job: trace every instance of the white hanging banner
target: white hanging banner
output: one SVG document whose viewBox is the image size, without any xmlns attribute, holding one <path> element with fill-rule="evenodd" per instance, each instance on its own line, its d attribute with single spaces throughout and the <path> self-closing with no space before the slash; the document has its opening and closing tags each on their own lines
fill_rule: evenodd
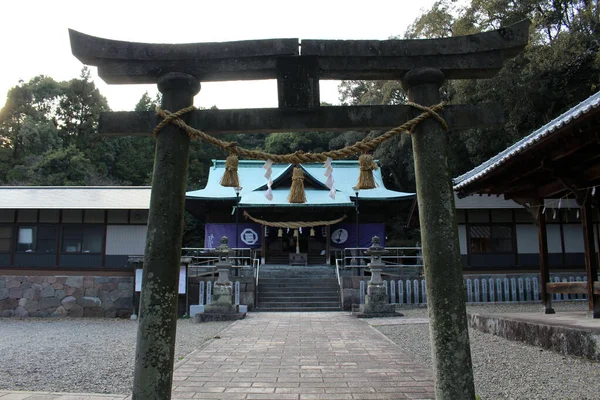
<svg viewBox="0 0 600 400">
<path fill-rule="evenodd" d="M 333 199 L 335 199 L 336 192 L 335 187 L 335 181 L 333 177 L 332 158 L 328 157 L 324 165 L 325 169 L 325 173 L 324 174 L 327 178 L 325 184 L 330 190 L 329 193 L 329 197 Z"/>
<path fill-rule="evenodd" d="M 272 169 L 271 167 L 273 163 L 272 160 L 267 160 L 264 165 L 263 167 L 266 171 L 264 175 L 264 177 L 268 180 L 267 185 L 267 190 L 264 192 L 264 196 L 270 201 L 274 200 L 273 199 L 272 185 L 273 183 L 271 177 L 272 173 Z"/>
</svg>

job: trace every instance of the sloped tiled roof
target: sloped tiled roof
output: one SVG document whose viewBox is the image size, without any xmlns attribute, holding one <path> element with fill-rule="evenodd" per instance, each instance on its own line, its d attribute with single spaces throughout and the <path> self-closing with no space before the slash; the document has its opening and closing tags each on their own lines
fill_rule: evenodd
<svg viewBox="0 0 600 400">
<path fill-rule="evenodd" d="M 238 175 L 242 189 L 240 195 L 240 205 L 253 206 L 352 206 L 352 199 L 356 196 L 353 187 L 357 183 L 360 170 L 359 169 L 358 161 L 333 161 L 332 166 L 337 194 L 335 200 L 328 196 L 329 190 L 324 187 L 326 179 L 324 175 L 325 169 L 323 163 L 306 163 L 301 165 L 308 177 L 319 183 L 324 189 L 306 189 L 307 203 L 301 204 L 289 204 L 286 199 L 289 193 L 289 188 L 279 187 L 276 182 L 291 171 L 292 164 L 273 164 L 271 178 L 275 183 L 273 189 L 274 199 L 270 202 L 264 195 L 266 181 L 264 174 L 263 161 L 247 160 L 239 160 Z M 220 181 L 225 169 L 225 160 L 213 160 L 213 166 L 210 171 L 207 184 L 204 189 L 188 192 L 186 197 L 190 199 L 219 200 L 227 199 L 232 200 L 236 198 L 234 189 L 230 187 L 221 187 Z M 397 192 L 385 188 L 380 169 L 374 171 L 374 177 L 378 186 L 374 189 L 364 190 L 359 191 L 359 198 L 366 200 L 389 200 L 408 199 L 414 197 L 414 193 Z"/>
<path fill-rule="evenodd" d="M 473 182 L 487 175 L 504 164 L 517 155 L 523 152 L 569 123 L 579 118 L 600 107 L 600 92 L 598 92 L 532 133 L 498 154 L 471 170 L 453 180 L 454 190 L 459 190 Z"/>
<path fill-rule="evenodd" d="M 126 187 L 89 186 L 79 187 L 73 186 L 69 187 L 27 186 L 5 186 L 0 188 L 0 209 L 149 209 L 151 187 Z"/>
</svg>

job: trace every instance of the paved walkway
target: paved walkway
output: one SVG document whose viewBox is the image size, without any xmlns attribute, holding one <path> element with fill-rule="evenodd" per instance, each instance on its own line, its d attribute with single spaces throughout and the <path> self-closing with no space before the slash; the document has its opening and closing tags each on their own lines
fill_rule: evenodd
<svg viewBox="0 0 600 400">
<path fill-rule="evenodd" d="M 359 320 L 346 313 L 322 313 L 250 313 L 245 320 L 235 322 L 216 339 L 191 354 L 182 362 L 178 364 L 174 372 L 173 392 L 172 399 L 275 399 L 279 400 L 332 399 L 434 399 L 432 372 L 424 367 L 415 363 L 412 358 L 363 320 Z M 73 397 L 31 397 L 31 399 L 50 399 L 71 400 Z M 12 397 L 3 397 L 0 391 L 0 400 L 13 399 Z M 30 399 L 29 397 L 13 397 L 17 399 Z M 75 397 L 83 400 L 89 397 Z"/>
</svg>

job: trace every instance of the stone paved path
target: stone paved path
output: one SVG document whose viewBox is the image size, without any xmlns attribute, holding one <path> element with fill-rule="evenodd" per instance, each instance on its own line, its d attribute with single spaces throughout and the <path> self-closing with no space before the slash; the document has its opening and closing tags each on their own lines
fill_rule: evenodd
<svg viewBox="0 0 600 400">
<path fill-rule="evenodd" d="M 221 338 L 213 341 L 206 347 L 191 354 L 184 363 L 175 370 L 174 379 L 173 399 L 201 398 L 206 399 L 301 399 L 379 399 L 434 398 L 432 372 L 416 363 L 389 340 L 362 320 L 358 320 L 347 313 L 316 313 L 251 313 L 245 320 L 237 322 L 221 334 Z"/>
<path fill-rule="evenodd" d="M 434 399 L 433 378 L 430 370 L 414 362 L 411 356 L 403 352 L 393 343 L 363 320 L 356 319 L 348 313 L 250 313 L 245 320 L 235 322 L 216 339 L 191 354 L 175 366 L 172 399 L 274 399 L 278 400 L 339 399 Z M 0 392 L 0 400 L 50 400 L 73 400 L 130 399 L 125 396 L 15 392 Z"/>
<path fill-rule="evenodd" d="M 115 395 L 75 393 L 36 392 L 30 392 L 26 391 L 12 392 L 0 390 L 0 400 L 121 400 L 130 399 L 130 396 L 120 395 Z"/>
</svg>

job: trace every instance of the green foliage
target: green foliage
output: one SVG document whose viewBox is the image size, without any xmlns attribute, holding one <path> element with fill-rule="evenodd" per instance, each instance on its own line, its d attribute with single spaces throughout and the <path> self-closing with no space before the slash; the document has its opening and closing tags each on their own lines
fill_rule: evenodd
<svg viewBox="0 0 600 400">
<path fill-rule="evenodd" d="M 264 145 L 265 151 L 277 154 L 285 154 L 297 151 L 310 152 L 320 152 L 328 150 L 330 140 L 334 135 L 333 133 L 323 132 L 309 132 L 297 133 L 286 132 L 282 133 L 274 133 L 269 135 L 266 139 Z"/>
<path fill-rule="evenodd" d="M 94 167 L 91 161 L 85 157 L 83 152 L 73 145 L 56 150 L 48 150 L 43 156 L 33 167 L 34 174 L 34 183 L 38 185 L 59 186 L 83 186 L 87 184 L 94 173 Z"/>
<path fill-rule="evenodd" d="M 449 164 L 453 177 L 484 161 L 597 91 L 600 78 L 600 56 L 598 52 L 600 31 L 600 11 L 597 3 L 584 0 L 550 0 L 540 1 L 526 0 L 517 2 L 510 0 L 474 0 L 466 4 L 453 0 L 439 0 L 410 26 L 404 34 L 405 38 L 435 38 L 469 34 L 497 28 L 528 18 L 533 21 L 529 46 L 517 57 L 506 62 L 504 67 L 493 79 L 465 81 L 448 81 L 442 89 L 442 97 L 449 102 L 459 104 L 479 104 L 487 102 L 499 102 L 505 108 L 506 125 L 498 128 L 475 129 L 451 134 Z M 379 158 L 389 184 L 403 190 L 414 190 L 414 176 L 410 138 L 394 138 L 388 146 L 383 146 L 375 151 L 375 156 Z M 404 101 L 403 95 L 391 95 L 399 86 L 398 82 L 380 81 L 344 81 L 340 86 L 341 98 L 345 104 L 398 104 Z M 345 140 L 337 138 L 337 143 Z"/>
</svg>

